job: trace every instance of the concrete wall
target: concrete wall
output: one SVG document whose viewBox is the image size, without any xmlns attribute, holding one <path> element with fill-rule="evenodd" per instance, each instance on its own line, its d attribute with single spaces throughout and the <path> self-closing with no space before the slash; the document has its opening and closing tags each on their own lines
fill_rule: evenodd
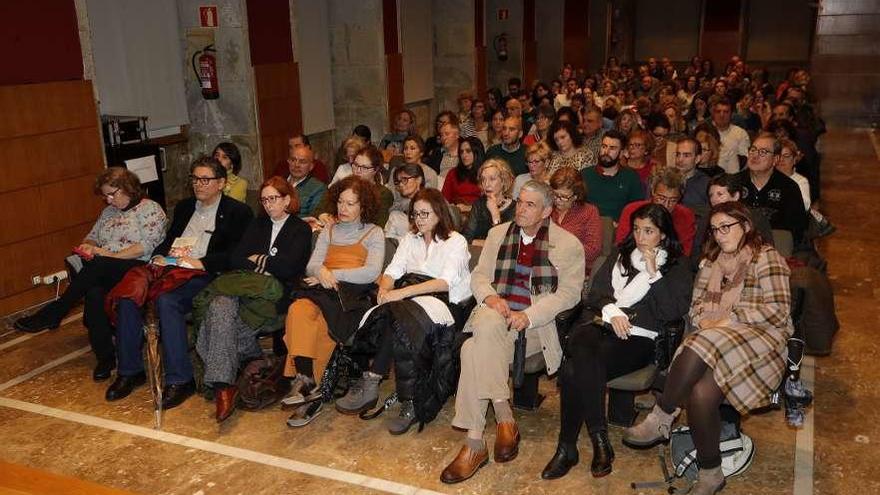
<svg viewBox="0 0 880 495">
<path fill-rule="evenodd" d="M 187 107 L 190 119 L 189 140 L 186 146 L 166 148 L 167 172 L 164 180 L 170 204 L 191 193 L 188 178 L 190 161 L 199 154 L 209 154 L 217 143 L 228 140 L 236 144 L 241 152 L 243 167 L 240 175 L 247 179 L 251 190 L 255 190 L 263 180 L 257 133 L 257 121 L 254 99 L 254 81 L 250 57 L 245 4 L 243 0 L 218 0 L 212 3 L 218 6 L 219 27 L 214 29 L 199 28 L 198 7 L 205 3 L 200 0 L 177 0 L 181 34 L 181 49 L 184 54 L 184 67 Z M 215 44 L 219 79 L 220 99 L 204 100 L 190 64 L 192 54 L 211 43 Z"/>
<path fill-rule="evenodd" d="M 508 79 L 512 77 L 522 78 L 522 50 L 523 4 L 522 0 L 486 0 L 486 28 L 488 87 L 498 87 L 506 96 Z M 493 48 L 493 41 L 500 33 L 506 33 L 508 44 L 508 59 L 504 61 L 499 61 Z M 509 17 L 504 20 L 498 20 L 498 9 L 508 9 Z"/>
<path fill-rule="evenodd" d="M 388 125 L 386 72 L 382 23 L 382 3 L 378 0 L 363 0 L 356 2 L 345 0 L 331 0 L 328 5 L 330 30 L 334 114 L 336 126 L 336 135 L 340 140 L 349 135 L 355 125 L 364 124 L 370 127 L 374 140 L 381 139 Z"/>
<path fill-rule="evenodd" d="M 672 2 L 667 2 L 648 0 L 637 0 L 635 8 L 635 37 L 634 56 L 636 61 L 644 61 L 651 57 L 667 56 L 674 61 L 686 61 L 699 52 L 699 44 L 701 13 L 701 0 L 679 0 Z"/>
<path fill-rule="evenodd" d="M 803 62 L 809 60 L 811 43 L 810 34 L 814 28 L 815 18 L 815 2 L 804 0 L 776 0 L 772 2 L 749 2 L 746 51 L 745 55 L 747 60 L 756 62 L 767 61 L 775 62 L 794 61 Z"/>
<path fill-rule="evenodd" d="M 463 90 L 475 91 L 475 49 L 474 4 L 473 0 L 432 0 L 434 51 L 433 63 L 434 79 L 434 110 L 457 109 L 456 102 L 457 94 Z M 420 115 L 419 125 L 423 120 Z M 428 116 L 429 123 L 432 117 Z"/>
<path fill-rule="evenodd" d="M 563 19 L 565 0 L 544 0 L 536 2 L 536 26 L 537 52 L 537 74 L 539 79 L 548 83 L 557 77 L 563 64 Z"/>
<path fill-rule="evenodd" d="M 880 123 L 880 46 L 877 42 L 880 37 L 880 1 L 863 1 L 823 0 L 818 19 L 811 63 L 815 96 L 820 104 L 822 116 L 829 124 L 877 127 Z"/>
</svg>

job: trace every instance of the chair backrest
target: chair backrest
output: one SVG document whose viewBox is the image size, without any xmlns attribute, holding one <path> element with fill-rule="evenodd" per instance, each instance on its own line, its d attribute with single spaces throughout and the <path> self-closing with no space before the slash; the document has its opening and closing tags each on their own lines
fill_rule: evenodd
<svg viewBox="0 0 880 495">
<path fill-rule="evenodd" d="M 616 230 L 614 225 L 614 221 L 611 217 L 600 217 L 602 225 L 602 248 L 601 255 L 605 257 L 611 254 L 614 244 Z"/>
<path fill-rule="evenodd" d="M 399 243 L 398 239 L 387 237 L 385 239 L 385 255 L 383 267 L 383 273 L 385 268 L 389 265 L 393 258 Z"/>
<path fill-rule="evenodd" d="M 476 246 L 472 244 L 468 244 L 470 256 L 469 265 L 469 271 L 473 272 L 479 260 L 482 250 L 482 246 Z"/>
<path fill-rule="evenodd" d="M 793 252 L 793 236 L 791 232 L 787 230 L 773 229 L 772 232 L 774 245 L 777 251 L 784 257 L 790 257 Z"/>
</svg>

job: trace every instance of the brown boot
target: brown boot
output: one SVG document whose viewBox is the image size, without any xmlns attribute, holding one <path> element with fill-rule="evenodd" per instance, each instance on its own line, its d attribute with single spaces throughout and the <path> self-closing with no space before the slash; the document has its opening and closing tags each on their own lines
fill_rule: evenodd
<svg viewBox="0 0 880 495">
<path fill-rule="evenodd" d="M 677 408 L 672 414 L 668 414 L 661 409 L 659 405 L 655 405 L 651 413 L 639 424 L 624 430 L 623 443 L 628 446 L 635 448 L 648 448 L 665 441 L 669 439 L 670 432 L 672 423 L 681 410 Z"/>
<path fill-rule="evenodd" d="M 231 416 L 236 409 L 239 395 L 239 389 L 235 386 L 231 386 L 215 391 L 216 416 L 216 420 L 218 423 L 222 423 Z"/>
<path fill-rule="evenodd" d="M 520 440 L 520 436 L 516 422 L 502 422 L 497 424 L 496 431 L 496 435 L 494 447 L 494 460 L 498 463 L 502 463 L 511 461 L 517 457 L 518 453 L 518 447 Z"/>
<path fill-rule="evenodd" d="M 719 492 L 724 488 L 726 481 L 720 466 L 712 469 L 699 469 L 697 482 L 692 487 L 688 493 L 692 495 L 713 495 Z"/>
<path fill-rule="evenodd" d="M 443 471 L 441 475 L 441 482 L 448 484 L 455 484 L 466 480 L 473 476 L 479 469 L 488 463 L 488 451 L 484 442 L 480 451 L 475 451 L 467 445 L 463 446 L 456 457 Z"/>
</svg>

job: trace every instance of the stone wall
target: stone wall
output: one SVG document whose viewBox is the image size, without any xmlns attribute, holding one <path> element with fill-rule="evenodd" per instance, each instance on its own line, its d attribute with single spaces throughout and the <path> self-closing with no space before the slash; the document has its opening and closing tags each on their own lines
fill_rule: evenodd
<svg viewBox="0 0 880 495">
<path fill-rule="evenodd" d="M 488 88 L 497 87 L 506 95 L 508 79 L 512 77 L 522 78 L 522 45 L 523 17 L 523 2 L 511 0 L 487 0 L 485 16 L 486 24 L 487 64 L 488 72 Z M 493 44 L 496 36 L 506 32 L 507 38 L 508 59 L 504 61 L 498 60 Z M 498 20 L 498 9 L 507 9 L 509 17 L 503 20 Z"/>
<path fill-rule="evenodd" d="M 475 47 L 474 4 L 473 0 L 433 0 L 432 7 L 435 51 L 433 60 L 434 78 L 434 110 L 457 110 L 456 100 L 458 93 L 464 90 L 475 91 Z"/>
</svg>

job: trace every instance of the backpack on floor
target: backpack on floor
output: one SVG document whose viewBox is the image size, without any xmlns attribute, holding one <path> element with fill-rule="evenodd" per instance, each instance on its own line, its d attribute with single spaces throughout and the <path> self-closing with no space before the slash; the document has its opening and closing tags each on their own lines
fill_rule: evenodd
<svg viewBox="0 0 880 495">
<path fill-rule="evenodd" d="M 239 392 L 239 398 L 242 409 L 253 411 L 265 408 L 275 403 L 288 394 L 291 387 L 290 381 L 285 378 L 283 373 L 285 364 L 285 358 L 270 354 L 249 362 L 241 373 L 237 385 Z"/>
<path fill-rule="evenodd" d="M 725 478 L 741 474 L 747 470 L 753 460 L 755 451 L 752 439 L 743 433 L 734 423 L 722 421 L 720 440 L 720 449 L 722 461 L 721 468 Z M 671 454 L 671 459 L 676 476 L 686 478 L 692 481 L 696 481 L 699 468 L 696 458 L 696 451 L 689 427 L 685 426 L 680 426 L 671 431 L 669 447 Z"/>
</svg>

